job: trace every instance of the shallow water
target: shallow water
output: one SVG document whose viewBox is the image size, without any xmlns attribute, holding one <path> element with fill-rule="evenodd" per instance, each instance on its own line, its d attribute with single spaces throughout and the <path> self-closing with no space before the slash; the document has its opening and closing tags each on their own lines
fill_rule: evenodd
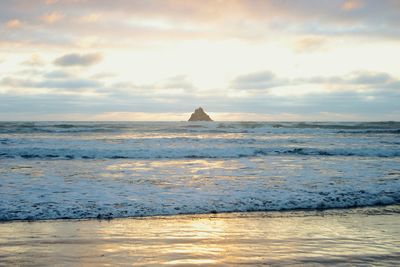
<svg viewBox="0 0 400 267">
<path fill-rule="evenodd" d="M 236 265 L 275 265 L 279 266 L 291 264 L 306 265 L 319 264 L 340 266 L 357 265 L 374 265 L 397 266 L 400 262 L 400 217 L 400 206 L 339 210 L 320 212 L 311 211 L 238 213 L 211 215 L 188 215 L 128 219 L 74 221 L 9 222 L 0 224 L 0 263 L 8 265 L 51 266 L 96 266 L 135 265 L 139 266 L 180 265 L 188 266 L 197 265 L 229 266 Z"/>
<path fill-rule="evenodd" d="M 342 208 L 400 203 L 400 122 L 357 123 L 295 123 L 227 122 L 217 123 L 159 122 L 133 123 L 82 122 L 18 122 L 0 122 L 0 221 L 72 218 L 107 218 L 220 212 Z"/>
</svg>

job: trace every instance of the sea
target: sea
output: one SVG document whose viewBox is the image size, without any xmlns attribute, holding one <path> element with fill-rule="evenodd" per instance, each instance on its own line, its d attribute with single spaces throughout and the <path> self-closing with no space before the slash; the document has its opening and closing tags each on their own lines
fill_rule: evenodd
<svg viewBox="0 0 400 267">
<path fill-rule="evenodd" d="M 263 211 L 281 211 L 343 209 L 400 203 L 400 122 L 0 122 L 0 221 L 98 218 L 103 219 L 165 215 Z"/>
</svg>

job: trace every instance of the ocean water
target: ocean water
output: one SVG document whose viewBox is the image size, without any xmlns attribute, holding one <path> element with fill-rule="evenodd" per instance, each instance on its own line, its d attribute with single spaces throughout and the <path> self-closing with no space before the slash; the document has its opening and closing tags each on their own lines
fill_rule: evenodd
<svg viewBox="0 0 400 267">
<path fill-rule="evenodd" d="M 203 123 L 181 122 L 0 122 L 0 220 L 5 221 L 19 220 L 109 218 L 163 215 L 253 211 L 272 211 L 306 209 L 347 208 L 400 203 L 400 122 L 348 122 L 344 123 L 278 122 L 209 122 Z"/>
</svg>

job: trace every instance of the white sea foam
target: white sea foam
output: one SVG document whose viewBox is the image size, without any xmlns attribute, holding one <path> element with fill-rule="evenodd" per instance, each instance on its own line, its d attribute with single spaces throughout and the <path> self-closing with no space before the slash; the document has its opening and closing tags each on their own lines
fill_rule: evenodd
<svg viewBox="0 0 400 267">
<path fill-rule="evenodd" d="M 1 185 L 0 220 L 76 218 L 110 218 L 132 216 L 144 216 L 168 214 L 243 211 L 340 208 L 398 203 L 400 199 L 400 173 L 398 159 L 382 159 L 378 161 L 372 159 L 360 158 L 350 161 L 343 158 L 309 158 L 297 156 L 279 157 L 272 156 L 252 159 L 223 159 L 149 160 L 71 160 L 67 161 L 5 160 L 0 167 Z"/>
<path fill-rule="evenodd" d="M 47 123 L 0 123 L 0 220 L 76 218 L 143 216 L 167 214 L 242 211 L 340 208 L 400 203 L 400 162 L 399 123 L 392 122 L 374 123 L 153 123 Z"/>
</svg>

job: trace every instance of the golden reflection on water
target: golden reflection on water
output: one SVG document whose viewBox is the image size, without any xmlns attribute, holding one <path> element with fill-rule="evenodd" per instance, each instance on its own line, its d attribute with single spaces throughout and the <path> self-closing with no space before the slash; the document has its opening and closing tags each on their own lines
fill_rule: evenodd
<svg viewBox="0 0 400 267">
<path fill-rule="evenodd" d="M 270 216 L 271 213 L 260 213 L 246 214 L 232 214 L 159 217 L 140 219 L 122 219 L 107 221 L 55 221 L 30 223 L 26 222 L 6 223 L 0 224 L 0 258 L 7 265 L 23 265 L 27 263 L 35 265 L 54 265 L 58 263 L 66 263 L 70 265 L 96 266 L 100 264 L 175 265 L 213 265 L 217 266 L 239 264 L 282 264 L 318 262 L 323 263 L 359 263 L 363 261 L 376 260 L 385 261 L 390 264 L 400 260 L 398 248 L 400 244 L 400 227 L 398 223 L 399 215 L 382 215 L 368 216 L 361 214 L 318 216 L 305 216 L 301 213 L 288 216 L 281 213 L 272 213 L 279 216 Z"/>
<path fill-rule="evenodd" d="M 175 160 L 169 159 L 167 160 L 149 160 L 127 161 L 114 162 L 103 167 L 105 169 L 100 172 L 100 178 L 108 180 L 120 180 L 125 183 L 130 182 L 125 186 L 132 186 L 145 183 L 162 189 L 185 188 L 203 189 L 209 187 L 214 187 L 219 181 L 226 180 L 240 180 L 240 182 L 244 182 L 243 178 L 255 177 L 250 173 L 247 175 L 237 171 L 239 169 L 246 169 L 250 172 L 249 166 L 253 163 L 247 159 L 239 160 L 235 159 L 229 160 L 226 159 L 222 160 L 184 159 Z M 270 179 L 268 183 L 273 183 L 275 179 Z"/>
</svg>

